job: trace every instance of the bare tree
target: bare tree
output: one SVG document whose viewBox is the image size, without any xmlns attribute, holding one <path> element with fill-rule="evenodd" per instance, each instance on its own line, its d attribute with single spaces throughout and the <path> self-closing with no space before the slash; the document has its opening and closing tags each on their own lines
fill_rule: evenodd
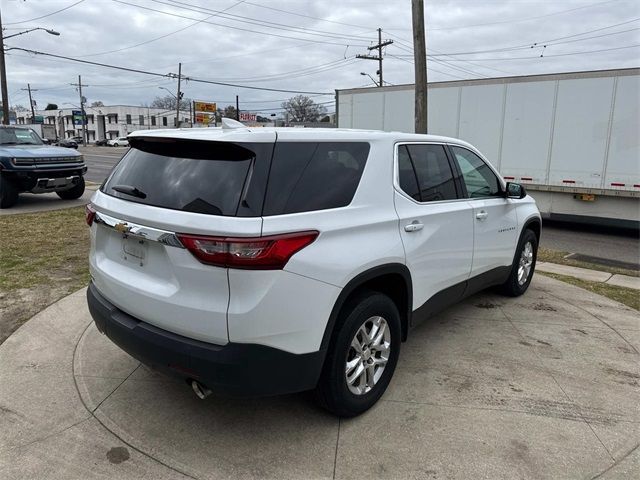
<svg viewBox="0 0 640 480">
<path fill-rule="evenodd" d="M 153 108 L 159 108 L 168 110 L 172 110 L 176 109 L 176 97 L 171 95 L 167 95 L 163 97 L 156 97 L 152 102 L 150 106 Z M 180 110 L 189 110 L 192 100 L 189 98 L 182 98 L 180 102 Z"/>
<path fill-rule="evenodd" d="M 297 95 L 282 103 L 282 107 L 289 116 L 289 121 L 296 122 L 313 122 L 318 121 L 319 117 L 326 112 L 326 108 L 323 106 L 316 103 L 310 98 L 304 95 Z"/>
<path fill-rule="evenodd" d="M 93 107 L 104 107 L 104 103 L 101 101 L 93 101 L 90 106 Z"/>
<path fill-rule="evenodd" d="M 236 110 L 235 106 L 231 105 L 227 105 L 223 110 L 222 113 L 222 117 L 234 119 L 236 118 Z"/>
</svg>

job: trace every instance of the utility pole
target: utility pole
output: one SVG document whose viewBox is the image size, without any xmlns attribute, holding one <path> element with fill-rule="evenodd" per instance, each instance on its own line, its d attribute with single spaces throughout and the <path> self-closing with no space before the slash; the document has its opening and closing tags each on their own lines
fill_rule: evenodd
<svg viewBox="0 0 640 480">
<path fill-rule="evenodd" d="M 181 63 L 179 63 L 178 75 L 177 94 L 176 118 L 176 128 L 180 128 L 180 101 L 182 96 L 181 93 L 180 89 L 181 85 Z"/>
<path fill-rule="evenodd" d="M 420 133 L 424 134 L 428 133 L 428 102 L 427 79 L 427 62 L 424 17 L 424 4 L 423 0 L 412 0 L 413 45 L 414 49 L 415 81 L 415 133 Z"/>
<path fill-rule="evenodd" d="M 368 47 L 369 52 L 370 51 L 378 49 L 378 56 L 370 55 L 356 55 L 356 58 L 379 61 L 378 62 L 379 67 L 377 72 L 379 80 L 378 86 L 381 87 L 383 86 L 383 55 L 382 51 L 383 47 L 393 44 L 393 40 L 388 40 L 382 41 L 382 29 L 378 27 L 378 44 Z"/>
<path fill-rule="evenodd" d="M 35 111 L 32 96 L 32 91 L 37 91 L 36 89 L 32 90 L 29 83 L 27 85 L 27 89 L 20 89 L 23 91 L 28 91 L 29 100 L 32 116 L 32 123 L 35 123 Z"/>
<path fill-rule="evenodd" d="M 239 108 L 239 97 L 240 96 L 236 95 L 236 120 L 239 121 L 239 113 L 240 115 Z"/>
<path fill-rule="evenodd" d="M 6 71 L 4 49 L 3 29 L 2 26 L 1 13 L 0 15 L 0 85 L 2 100 L 2 106 L 3 116 L 2 123 L 5 125 L 9 125 L 9 108 L 8 91 L 6 75 Z"/>
<path fill-rule="evenodd" d="M 84 108 L 84 98 L 82 94 L 82 87 L 87 85 L 83 85 L 81 79 L 81 75 L 79 75 L 77 84 L 72 84 L 70 85 L 78 87 L 81 113 L 82 130 L 83 146 L 86 147 L 87 141 L 86 120 L 86 116 Z"/>
</svg>

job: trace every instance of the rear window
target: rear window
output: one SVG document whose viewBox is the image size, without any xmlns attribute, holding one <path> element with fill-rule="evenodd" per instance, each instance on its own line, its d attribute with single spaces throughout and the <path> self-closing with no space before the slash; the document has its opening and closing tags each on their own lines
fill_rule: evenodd
<svg viewBox="0 0 640 480">
<path fill-rule="evenodd" d="M 152 140 L 129 139 L 133 147 L 118 164 L 102 188 L 103 193 L 122 199 L 169 209 L 223 216 L 260 216 L 264 195 L 264 182 L 273 148 L 271 143 L 236 144 L 225 142 L 207 142 L 160 139 Z"/>
<path fill-rule="evenodd" d="M 370 147 L 367 142 L 277 142 L 274 150 L 263 214 L 268 215 L 286 214 L 342 207 L 351 203 L 363 172 Z"/>
</svg>

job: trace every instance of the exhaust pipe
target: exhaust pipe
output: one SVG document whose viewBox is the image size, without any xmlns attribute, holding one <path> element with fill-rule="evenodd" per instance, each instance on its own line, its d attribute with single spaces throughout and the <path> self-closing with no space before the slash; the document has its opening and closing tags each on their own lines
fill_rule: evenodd
<svg viewBox="0 0 640 480">
<path fill-rule="evenodd" d="M 206 399 L 210 394 L 211 396 L 212 391 L 206 387 L 196 380 L 192 380 L 191 382 L 191 386 L 194 392 L 197 396 L 199 398 L 202 400 Z"/>
</svg>

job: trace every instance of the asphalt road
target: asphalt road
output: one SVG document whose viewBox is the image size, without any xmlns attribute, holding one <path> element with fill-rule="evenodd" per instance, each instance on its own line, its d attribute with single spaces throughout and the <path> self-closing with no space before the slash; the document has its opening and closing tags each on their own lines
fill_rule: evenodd
<svg viewBox="0 0 640 480">
<path fill-rule="evenodd" d="M 543 227 L 541 246 L 555 250 L 622 262 L 632 265 L 640 266 L 640 241 L 637 233 L 625 231 L 616 231 L 609 228 L 579 226 L 546 221 Z M 86 179 L 101 184 L 113 167 L 127 150 L 127 148 L 101 147 L 88 147 L 79 149 L 84 153 L 88 169 Z"/>
<path fill-rule="evenodd" d="M 84 155 L 88 170 L 85 179 L 96 183 L 102 183 L 116 163 L 117 163 L 127 150 L 125 147 L 82 147 L 79 149 Z"/>
</svg>

